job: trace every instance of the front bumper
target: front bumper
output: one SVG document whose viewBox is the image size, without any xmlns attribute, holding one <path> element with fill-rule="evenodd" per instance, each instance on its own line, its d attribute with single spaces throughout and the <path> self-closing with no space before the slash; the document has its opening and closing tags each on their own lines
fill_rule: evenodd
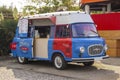
<svg viewBox="0 0 120 80">
<path fill-rule="evenodd" d="M 72 58 L 72 62 L 84 62 L 97 61 L 102 60 L 110 57 L 107 55 L 105 56 L 97 57 L 85 58 Z"/>
</svg>

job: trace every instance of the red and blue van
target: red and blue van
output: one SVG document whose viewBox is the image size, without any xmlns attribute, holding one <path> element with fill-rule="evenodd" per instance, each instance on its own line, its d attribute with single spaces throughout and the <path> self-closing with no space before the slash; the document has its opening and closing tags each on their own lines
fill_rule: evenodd
<svg viewBox="0 0 120 80">
<path fill-rule="evenodd" d="M 107 54 L 106 56 L 107 46 L 104 39 L 100 37 L 98 33 L 97 32 L 96 27 L 94 23 L 89 14 L 83 13 L 85 12 L 73 11 L 66 11 L 64 12 L 58 12 L 39 14 L 31 16 L 26 16 L 19 19 L 17 27 L 15 36 L 10 46 L 11 48 L 12 55 L 13 57 L 17 57 L 19 63 L 23 64 L 28 62 L 30 60 L 35 60 L 33 59 L 41 60 L 45 60 L 53 62 L 55 68 L 60 69 L 64 69 L 67 65 L 68 62 L 82 63 L 86 66 L 90 66 L 97 60 L 101 60 L 109 57 L 108 56 Z"/>
</svg>

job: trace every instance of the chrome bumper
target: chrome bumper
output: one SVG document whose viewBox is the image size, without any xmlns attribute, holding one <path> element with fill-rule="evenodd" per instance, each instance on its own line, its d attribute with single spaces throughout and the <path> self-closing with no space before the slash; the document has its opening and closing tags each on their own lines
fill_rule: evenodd
<svg viewBox="0 0 120 80">
<path fill-rule="evenodd" d="M 97 61 L 102 60 L 110 57 L 107 55 L 106 56 L 98 57 L 85 58 L 72 58 L 72 62 L 84 62 Z"/>
</svg>

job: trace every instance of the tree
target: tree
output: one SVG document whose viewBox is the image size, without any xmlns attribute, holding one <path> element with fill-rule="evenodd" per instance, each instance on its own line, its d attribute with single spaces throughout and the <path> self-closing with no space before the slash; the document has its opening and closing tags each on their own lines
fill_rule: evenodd
<svg viewBox="0 0 120 80">
<path fill-rule="evenodd" d="M 23 11 L 24 15 L 33 15 L 37 13 L 38 13 L 38 11 L 36 7 L 31 5 L 28 5 L 24 7 Z"/>
<path fill-rule="evenodd" d="M 12 10 L 7 8 L 7 7 L 3 5 L 4 6 L 0 7 L 0 12 L 4 13 L 2 14 L 7 13 L 12 13 Z"/>
<path fill-rule="evenodd" d="M 16 7 L 13 9 L 13 16 L 16 21 L 18 18 L 18 11 Z"/>
<path fill-rule="evenodd" d="M 14 8 L 13 12 L 12 9 L 10 8 L 5 7 L 7 6 L 4 6 L 0 7 L 0 21 L 1 19 L 0 24 L 0 35 L 1 33 L 0 38 L 0 44 L 1 42 L 0 47 L 0 55 L 5 55 L 10 53 L 9 50 L 10 52 L 9 45 L 11 42 L 13 38 L 15 31 L 15 29 L 17 25 L 17 20 L 15 20 L 13 19 L 13 15 L 12 14 L 14 13 L 15 14 L 14 17 L 17 17 L 17 10 Z M 12 17 L 9 17 L 10 16 Z"/>
<path fill-rule="evenodd" d="M 0 13 L 2 13 L 4 17 L 4 19 L 9 18 L 13 18 L 13 13 L 12 9 L 5 7 L 7 6 L 4 6 L 0 7 Z"/>
<path fill-rule="evenodd" d="M 56 11 L 57 11 L 60 5 L 60 4 L 59 0 L 52 0 L 53 6 L 53 10 Z"/>
<path fill-rule="evenodd" d="M 0 16 L 0 24 L 2 20 L 3 22 L 4 19 L 4 17 L 1 11 Z"/>
<path fill-rule="evenodd" d="M 64 8 L 68 10 L 79 10 L 79 6 L 75 6 L 74 4 L 76 4 L 75 0 L 26 0 L 29 2 L 27 3 L 31 3 L 29 5 L 24 7 L 23 12 L 25 14 L 29 15 L 37 13 L 43 13 L 54 12 L 59 11 L 59 7 L 60 9 L 63 8 Z M 36 5 L 31 5 L 31 4 L 35 4 Z M 34 8 L 35 11 L 33 11 Z"/>
</svg>

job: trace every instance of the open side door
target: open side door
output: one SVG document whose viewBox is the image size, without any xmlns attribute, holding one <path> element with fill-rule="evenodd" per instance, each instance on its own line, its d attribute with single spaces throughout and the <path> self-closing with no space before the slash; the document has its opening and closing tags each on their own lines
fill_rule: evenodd
<svg viewBox="0 0 120 80">
<path fill-rule="evenodd" d="M 32 58 L 33 56 L 33 38 L 23 38 L 25 39 L 20 39 L 19 43 L 18 44 L 19 48 L 18 46 L 19 50 L 18 48 L 19 52 L 18 50 L 18 56 L 28 58 Z"/>
<path fill-rule="evenodd" d="M 17 53 L 17 56 L 22 57 L 29 58 L 33 58 L 33 43 L 34 31 L 34 27 L 27 28 L 29 27 L 28 24 L 28 19 L 27 18 L 23 18 L 19 20 L 18 24 L 19 30 L 19 34 L 18 34 L 20 38 L 17 44 L 18 44 L 17 49 L 18 47 L 17 51 L 18 49 Z M 29 33 L 29 37 L 28 35 Z"/>
</svg>

